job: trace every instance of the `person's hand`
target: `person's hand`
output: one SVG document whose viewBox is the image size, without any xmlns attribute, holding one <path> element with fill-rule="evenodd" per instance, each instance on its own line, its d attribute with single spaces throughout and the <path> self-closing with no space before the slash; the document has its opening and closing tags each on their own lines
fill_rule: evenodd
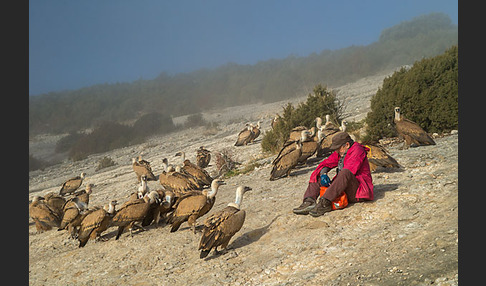
<svg viewBox="0 0 486 286">
<path fill-rule="evenodd" d="M 329 177 L 328 177 L 327 173 L 322 173 L 324 174 L 321 174 L 320 178 L 320 182 L 321 186 L 329 187 L 327 186 L 329 186 L 331 182 Z"/>
</svg>

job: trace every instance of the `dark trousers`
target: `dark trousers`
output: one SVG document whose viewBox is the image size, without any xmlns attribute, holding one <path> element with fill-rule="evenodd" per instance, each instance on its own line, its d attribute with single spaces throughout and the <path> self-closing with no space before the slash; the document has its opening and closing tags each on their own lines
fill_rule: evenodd
<svg viewBox="0 0 486 286">
<path fill-rule="evenodd" d="M 353 203 L 359 201 L 356 198 L 356 193 L 359 185 L 358 181 L 352 172 L 347 169 L 342 169 L 338 174 L 333 180 L 331 184 L 327 189 L 323 197 L 329 200 L 329 201 L 333 201 L 343 194 L 343 192 L 347 194 L 348 202 Z M 314 183 L 309 183 L 306 191 L 304 194 L 304 198 L 311 197 L 316 200 L 319 198 L 320 190 L 321 185 L 320 185 L 319 181 Z"/>
</svg>

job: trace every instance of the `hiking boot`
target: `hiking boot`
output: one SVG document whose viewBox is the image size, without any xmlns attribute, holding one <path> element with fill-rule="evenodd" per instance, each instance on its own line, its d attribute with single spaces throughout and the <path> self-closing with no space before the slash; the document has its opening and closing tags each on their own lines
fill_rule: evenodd
<svg viewBox="0 0 486 286">
<path fill-rule="evenodd" d="M 332 202 L 328 200 L 323 197 L 321 197 L 318 202 L 313 209 L 309 211 L 309 214 L 314 217 L 318 217 L 323 215 L 324 213 L 329 212 L 332 210 Z"/>
<path fill-rule="evenodd" d="M 311 209 L 312 210 L 316 205 L 316 201 L 312 198 L 310 197 L 306 197 L 308 198 L 305 198 L 302 204 L 298 207 L 293 209 L 293 211 L 295 214 L 302 215 L 307 215 Z"/>
</svg>

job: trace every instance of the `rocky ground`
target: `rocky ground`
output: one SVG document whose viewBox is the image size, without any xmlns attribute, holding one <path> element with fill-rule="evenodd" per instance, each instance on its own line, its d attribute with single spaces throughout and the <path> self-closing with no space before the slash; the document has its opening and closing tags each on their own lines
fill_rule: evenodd
<svg viewBox="0 0 486 286">
<path fill-rule="evenodd" d="M 247 185 L 254 189 L 246 193 L 241 207 L 247 211 L 245 224 L 231 241 L 227 252 L 220 255 L 211 254 L 205 259 L 200 259 L 197 249 L 200 233 L 194 235 L 185 223 L 176 233 L 170 233 L 168 225 L 150 226 L 147 231 L 136 232 L 132 238 L 126 233 L 118 240 L 113 239 L 117 228 L 109 228 L 105 233 L 107 242 L 90 242 L 83 248 L 77 248 L 78 242 L 70 239 L 65 231 L 52 230 L 36 235 L 34 223 L 29 218 L 29 281 L 31 285 L 337 285 L 458 285 L 458 133 L 436 138 L 437 145 L 402 150 L 395 144 L 388 146 L 388 151 L 403 166 L 400 170 L 391 172 L 382 170 L 372 174 L 375 187 L 375 201 L 352 204 L 346 209 L 328 213 L 318 218 L 293 215 L 292 209 L 300 204 L 310 175 L 320 160 L 311 159 L 306 166 L 294 170 L 290 177 L 272 181 L 268 180 L 274 155 L 262 153 L 259 137 L 251 146 L 233 147 L 238 132 L 244 127 L 244 123 L 261 120 L 264 131 L 269 129 L 271 118 L 285 103 L 266 104 L 227 109 L 203 114 L 207 120 L 220 122 L 216 129 L 195 128 L 152 138 L 145 143 L 91 156 L 84 160 L 76 162 L 66 161 L 48 168 L 29 173 L 29 201 L 34 196 L 58 191 L 63 181 L 82 172 L 88 173 L 82 187 L 89 183 L 96 184 L 90 200 L 90 206 L 106 204 L 113 199 L 123 202 L 137 187 L 136 177 L 131 168 L 131 158 L 143 153 L 145 159 L 151 162 L 156 176 L 162 171 L 162 160 L 165 156 L 173 164 L 180 163 L 180 157 L 173 157 L 177 151 L 185 151 L 188 159 L 195 162 L 195 150 L 202 145 L 214 152 L 228 151 L 235 160 L 241 163 L 240 170 L 249 165 L 258 166 L 252 171 L 225 179 L 227 185 L 221 187 L 211 213 L 221 209 L 234 200 L 236 186 Z M 379 83 L 388 73 L 338 88 L 349 99 L 351 111 L 367 103 L 373 92 L 360 92 L 356 85 L 380 87 Z M 98 161 L 107 155 L 117 162 L 115 166 L 95 171 Z M 30 152 L 35 154 L 35 146 L 43 146 L 44 157 L 50 153 L 46 145 L 35 145 L 53 138 L 30 142 Z M 354 103 L 350 92 L 354 87 L 361 100 Z M 214 162 L 207 169 L 212 175 L 217 174 Z M 151 189 L 161 188 L 158 182 L 148 182 Z M 359 109 L 356 119 L 369 110 Z M 304 95 L 295 101 L 306 100 Z M 207 215 L 199 219 L 200 224 Z"/>
</svg>

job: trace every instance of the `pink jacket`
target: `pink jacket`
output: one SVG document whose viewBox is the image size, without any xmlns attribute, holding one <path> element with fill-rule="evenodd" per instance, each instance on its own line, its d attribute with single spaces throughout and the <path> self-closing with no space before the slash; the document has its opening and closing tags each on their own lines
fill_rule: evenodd
<svg viewBox="0 0 486 286">
<path fill-rule="evenodd" d="M 349 149 L 344 159 L 344 168 L 350 170 L 356 177 L 359 183 L 356 195 L 356 198 L 368 200 L 373 200 L 374 198 L 372 178 L 367 157 L 368 148 L 355 141 L 354 143 Z M 335 150 L 327 159 L 323 160 L 311 174 L 309 182 L 318 182 L 319 180 L 320 172 L 324 167 L 333 168 L 337 167 L 340 157 L 339 153 Z"/>
</svg>

